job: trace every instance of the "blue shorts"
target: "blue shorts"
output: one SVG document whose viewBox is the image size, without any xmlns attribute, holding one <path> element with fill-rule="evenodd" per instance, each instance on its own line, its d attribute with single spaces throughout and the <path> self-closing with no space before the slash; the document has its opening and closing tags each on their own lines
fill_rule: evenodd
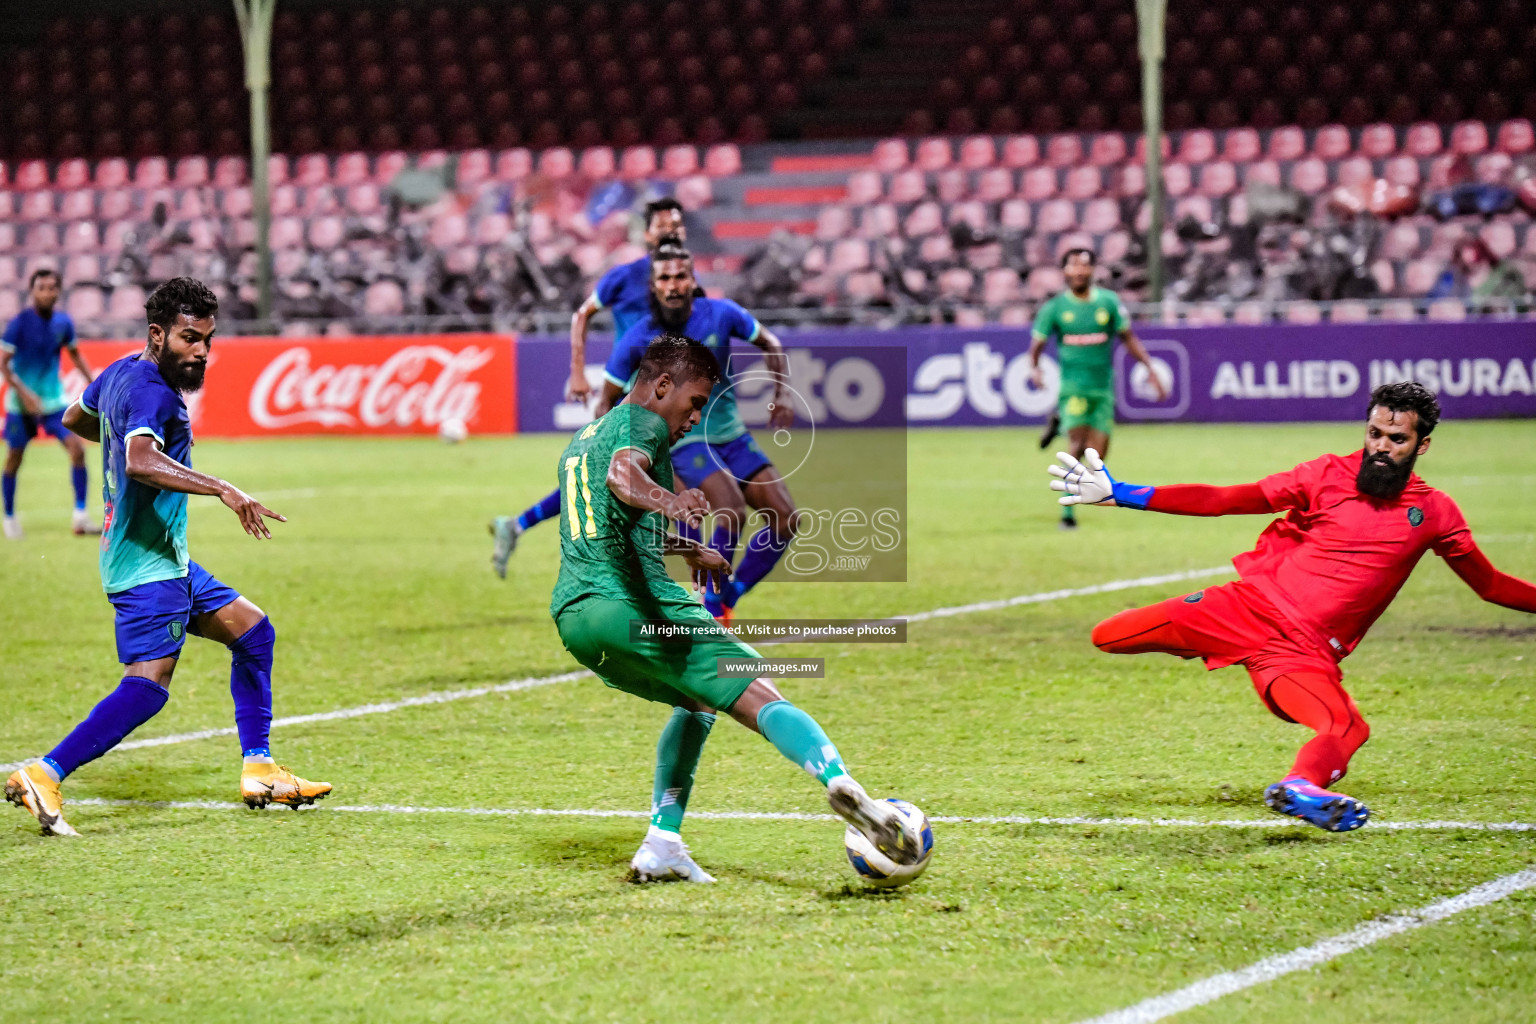
<svg viewBox="0 0 1536 1024">
<path fill-rule="evenodd" d="M 13 449 L 21 449 L 26 447 L 30 441 L 36 437 L 40 426 L 52 436 L 62 440 L 66 435 L 67 431 L 63 424 L 63 409 L 36 417 L 24 413 L 7 412 L 4 427 L 4 436 L 7 446 Z"/>
<path fill-rule="evenodd" d="M 673 469 L 687 487 L 695 488 L 715 472 L 723 470 L 742 484 L 749 482 L 754 475 L 773 464 L 749 433 L 719 444 L 700 441 L 685 444 L 672 450 Z"/>
<path fill-rule="evenodd" d="M 115 629 L 118 660 L 124 665 L 179 655 L 188 631 L 196 635 L 195 617 L 222 608 L 240 597 L 238 592 L 219 581 L 198 564 L 192 561 L 187 577 L 146 583 L 107 596 L 115 611 Z"/>
</svg>

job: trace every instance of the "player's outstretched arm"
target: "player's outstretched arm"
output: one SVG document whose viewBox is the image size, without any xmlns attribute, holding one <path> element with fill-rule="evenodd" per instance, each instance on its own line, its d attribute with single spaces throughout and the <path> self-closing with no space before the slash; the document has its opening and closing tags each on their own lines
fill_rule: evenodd
<svg viewBox="0 0 1536 1024">
<path fill-rule="evenodd" d="M 709 507 L 702 491 L 692 488 L 675 493 L 658 483 L 649 473 L 651 461 L 643 451 L 633 448 L 625 448 L 617 452 L 611 462 L 605 482 L 609 489 L 620 501 L 639 509 L 658 512 L 670 519 L 696 526 L 702 523 L 704 516 L 708 514 Z"/>
<path fill-rule="evenodd" d="M 286 523 L 286 518 L 274 512 L 227 481 L 199 472 L 172 459 L 161 450 L 154 437 L 148 434 L 138 434 L 127 439 L 125 465 L 126 475 L 135 481 L 158 489 L 184 493 L 218 496 L 239 518 L 246 532 L 257 539 L 270 539 L 271 533 L 264 519 L 269 518 Z"/>
<path fill-rule="evenodd" d="M 1257 483 L 1220 487 L 1197 484 L 1166 485 L 1159 487 L 1126 483 L 1113 479 L 1095 449 L 1086 449 L 1082 462 L 1066 452 L 1058 452 L 1059 466 L 1048 466 L 1048 472 L 1055 478 L 1050 483 L 1051 489 L 1065 493 L 1059 500 L 1062 505 L 1095 504 L 1194 516 L 1216 516 L 1236 514 L 1267 514 L 1280 510 Z"/>
<path fill-rule="evenodd" d="M 765 367 L 774 380 L 774 392 L 771 400 L 770 429 L 787 429 L 793 425 L 794 415 L 794 405 L 788 394 L 789 366 L 783 343 L 768 327 L 759 325 L 757 336 L 751 342 L 765 353 Z"/>
<path fill-rule="evenodd" d="M 1482 552 L 1474 546 L 1470 552 L 1446 558 L 1447 565 L 1484 600 L 1518 611 L 1536 613 L 1536 585 L 1496 569 Z"/>
<path fill-rule="evenodd" d="M 570 329 L 571 371 L 566 391 L 567 401 L 587 401 L 592 390 L 585 376 L 585 347 L 590 320 L 601 306 L 595 294 L 583 301 L 573 315 Z"/>
<path fill-rule="evenodd" d="M 66 408 L 62 417 L 63 425 L 73 433 L 87 440 L 99 443 L 100 439 L 100 417 L 86 411 L 78 401 Z"/>
</svg>

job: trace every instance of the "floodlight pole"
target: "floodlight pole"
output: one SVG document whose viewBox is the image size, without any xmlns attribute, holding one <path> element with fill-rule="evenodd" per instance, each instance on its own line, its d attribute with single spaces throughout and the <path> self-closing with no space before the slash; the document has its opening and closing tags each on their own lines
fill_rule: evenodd
<svg viewBox="0 0 1536 1024">
<path fill-rule="evenodd" d="M 269 234 L 271 218 L 268 167 L 270 151 L 269 108 L 271 28 L 277 0 L 233 0 L 242 39 L 246 86 L 250 94 L 251 168 L 257 263 L 257 315 L 262 321 L 270 320 L 272 309 L 272 272 Z"/>
<path fill-rule="evenodd" d="M 1162 174 L 1162 122 L 1163 64 L 1165 56 L 1165 20 L 1167 0 L 1136 0 L 1138 20 L 1139 53 L 1141 58 L 1147 195 L 1151 219 L 1146 245 L 1148 276 L 1148 301 L 1162 301 L 1164 271 L 1162 245 L 1164 217 L 1164 186 Z"/>
</svg>

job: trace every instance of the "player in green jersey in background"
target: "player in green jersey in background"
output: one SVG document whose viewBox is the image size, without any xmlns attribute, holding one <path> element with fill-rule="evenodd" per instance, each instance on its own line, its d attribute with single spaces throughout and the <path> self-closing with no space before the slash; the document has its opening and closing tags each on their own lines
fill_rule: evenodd
<svg viewBox="0 0 1536 1024">
<path fill-rule="evenodd" d="M 1042 305 L 1034 321 L 1029 355 L 1032 368 L 1030 382 L 1035 389 L 1044 386 L 1038 359 L 1050 337 L 1057 336 L 1060 385 L 1058 406 L 1041 438 L 1040 447 L 1045 449 L 1061 430 L 1067 433 L 1071 455 L 1080 460 L 1088 447 L 1106 453 L 1114 423 L 1113 348 L 1117 336 L 1127 347 L 1133 357 L 1146 366 L 1160 402 L 1167 399 L 1167 390 L 1142 344 L 1133 333 L 1126 308 L 1115 292 L 1092 284 L 1097 258 L 1092 250 L 1073 247 L 1062 256 L 1061 264 L 1067 288 Z M 1062 507 L 1061 529 L 1070 530 L 1078 527 L 1071 506 Z"/>
<path fill-rule="evenodd" d="M 757 659 L 758 653 L 723 630 L 688 591 L 669 578 L 662 555 L 681 554 L 692 568 L 696 589 L 708 575 L 728 573 L 730 565 L 717 551 L 669 533 L 669 520 L 699 525 L 709 508 L 702 492 L 691 487 L 675 494 L 670 450 L 699 420 L 721 371 L 712 353 L 696 340 L 663 334 L 649 344 L 629 394 L 605 415 L 576 434 L 559 461 L 561 564 L 550 607 L 565 649 L 611 687 L 673 708 L 658 744 L 650 828 L 631 864 L 636 881 L 714 881 L 692 860 L 679 832 L 702 750 L 719 709 L 769 740 L 781 753 L 826 785 L 832 809 L 899 863 L 913 863 L 921 853 L 920 836 L 893 803 L 872 800 L 847 771 L 835 747 L 814 719 L 784 699 L 769 679 L 720 675 L 718 658 Z M 654 636 L 657 625 L 677 640 Z"/>
</svg>

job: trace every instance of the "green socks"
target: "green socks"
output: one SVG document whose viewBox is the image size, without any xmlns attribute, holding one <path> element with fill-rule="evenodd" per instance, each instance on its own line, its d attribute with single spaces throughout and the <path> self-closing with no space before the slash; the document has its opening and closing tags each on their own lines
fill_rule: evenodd
<svg viewBox="0 0 1536 1024">
<path fill-rule="evenodd" d="M 657 761 L 654 780 L 651 824 L 657 828 L 674 833 L 679 832 L 703 747 L 716 720 L 715 713 L 691 712 L 676 706 L 657 744 Z"/>
<path fill-rule="evenodd" d="M 820 726 L 807 714 L 787 701 L 781 700 L 764 705 L 758 715 L 757 724 L 763 735 L 786 757 L 825 784 L 835 777 L 848 774 L 837 750 Z"/>
</svg>

